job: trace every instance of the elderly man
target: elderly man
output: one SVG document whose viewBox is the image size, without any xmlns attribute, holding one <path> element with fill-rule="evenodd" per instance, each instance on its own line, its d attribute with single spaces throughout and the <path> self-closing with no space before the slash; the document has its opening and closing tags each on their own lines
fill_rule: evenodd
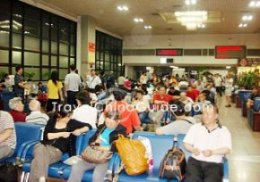
<svg viewBox="0 0 260 182">
<path fill-rule="evenodd" d="M 24 112 L 24 103 L 23 105 L 22 100 L 20 97 L 16 97 L 12 99 L 9 102 L 9 106 L 11 110 L 9 113 L 10 113 L 13 118 L 14 122 L 25 122 L 26 114 Z"/>
<path fill-rule="evenodd" d="M 27 123 L 31 123 L 43 125 L 46 125 L 49 119 L 49 116 L 46 114 L 41 112 L 41 106 L 40 102 L 34 99 L 35 100 L 30 101 L 29 106 L 30 111 L 31 109 L 31 113 L 26 117 L 26 121 Z"/>
<path fill-rule="evenodd" d="M 15 149 L 16 145 L 16 135 L 15 131 L 14 122 L 12 117 L 9 113 L 4 111 L 0 111 L 0 159 L 11 156 L 13 153 Z"/>
</svg>

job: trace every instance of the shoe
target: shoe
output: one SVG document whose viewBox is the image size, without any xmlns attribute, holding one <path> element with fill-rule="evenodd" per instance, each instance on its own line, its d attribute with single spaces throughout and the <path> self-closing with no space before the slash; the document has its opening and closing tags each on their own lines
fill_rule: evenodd
<svg viewBox="0 0 260 182">
<path fill-rule="evenodd" d="M 112 178 L 112 174 L 106 174 L 105 179 L 104 177 L 104 182 L 112 182 L 113 181 Z"/>
<path fill-rule="evenodd" d="M 114 176 L 112 182 L 118 182 L 119 178 L 119 174 L 114 174 Z"/>
<path fill-rule="evenodd" d="M 231 105 L 227 105 L 224 107 L 231 107 Z"/>
</svg>

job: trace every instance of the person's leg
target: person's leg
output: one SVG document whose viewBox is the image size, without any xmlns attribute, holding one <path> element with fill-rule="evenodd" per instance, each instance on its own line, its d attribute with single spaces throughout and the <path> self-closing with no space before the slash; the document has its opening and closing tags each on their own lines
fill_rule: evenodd
<svg viewBox="0 0 260 182">
<path fill-rule="evenodd" d="M 46 179 L 48 175 L 48 169 L 49 165 L 55 162 L 59 161 L 62 155 L 62 152 L 58 149 L 54 147 L 48 145 L 44 145 L 40 143 L 36 145 L 34 149 L 34 158 L 31 164 L 31 170 L 29 178 L 29 181 L 32 182 L 39 181 L 40 177 L 42 180 L 43 178 Z"/>
<path fill-rule="evenodd" d="M 81 182 L 82 180 L 82 178 L 86 170 L 94 169 L 95 168 L 95 164 L 90 163 L 83 161 L 85 160 L 80 160 L 79 162 L 72 166 L 71 172 L 69 177 L 68 182 Z"/>
<path fill-rule="evenodd" d="M 188 163 L 186 169 L 185 177 L 184 182 L 203 182 L 203 173 L 200 162 L 191 157 L 190 157 L 188 161 Z"/>
<path fill-rule="evenodd" d="M 223 176 L 223 164 L 221 163 L 222 164 L 212 163 L 204 163 L 202 166 L 202 167 L 204 174 L 204 182 L 222 182 Z"/>
<path fill-rule="evenodd" d="M 14 150 L 10 147 L 8 146 L 0 146 L 0 159 L 2 159 L 8 157 L 12 155 Z"/>
<path fill-rule="evenodd" d="M 108 162 L 107 162 L 103 164 L 96 164 L 95 168 L 93 173 L 92 182 L 103 182 L 105 177 L 108 166 Z"/>
</svg>

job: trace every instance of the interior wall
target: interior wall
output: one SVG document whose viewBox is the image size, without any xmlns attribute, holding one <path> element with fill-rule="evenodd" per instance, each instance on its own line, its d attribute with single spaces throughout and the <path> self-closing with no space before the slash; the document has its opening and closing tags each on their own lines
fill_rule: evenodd
<svg viewBox="0 0 260 182">
<path fill-rule="evenodd" d="M 142 49 L 149 48 L 202 48 L 215 48 L 216 45 L 245 45 L 249 48 L 260 48 L 260 33 L 256 34 L 204 34 L 200 35 L 196 34 L 182 35 L 149 35 L 151 36 L 144 35 L 136 36 L 138 35 L 130 36 L 125 36 L 123 45 L 124 49 L 134 49 L 138 48 Z"/>
</svg>

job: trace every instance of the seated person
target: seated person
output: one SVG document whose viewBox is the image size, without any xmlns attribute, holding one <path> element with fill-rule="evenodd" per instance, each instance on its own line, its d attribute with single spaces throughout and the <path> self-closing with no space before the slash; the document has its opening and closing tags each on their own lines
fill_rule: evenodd
<svg viewBox="0 0 260 182">
<path fill-rule="evenodd" d="M 101 100 L 106 98 L 108 94 L 107 93 L 105 90 L 103 85 L 96 85 L 95 90 L 96 95 L 97 97 L 97 101 Z"/>
<path fill-rule="evenodd" d="M 254 99 L 257 97 L 260 97 L 260 87 L 256 86 L 254 86 L 252 90 L 252 92 L 248 100 L 247 101 L 246 106 L 247 104 L 247 108 L 251 108 L 252 107 L 254 103 Z"/>
<path fill-rule="evenodd" d="M 168 111 L 163 112 L 164 109 L 165 111 L 165 106 L 167 109 L 169 102 L 173 100 L 175 96 L 173 96 L 166 94 L 166 88 L 164 85 L 160 85 L 159 87 L 158 85 L 158 91 L 154 93 L 152 101 L 154 105 L 153 104 L 153 109 L 155 109 L 155 111 L 150 111 L 149 116 L 156 124 L 160 124 L 162 122 L 162 118 L 164 120 L 167 120 L 169 113 L 168 115 Z"/>
<path fill-rule="evenodd" d="M 51 164 L 59 161 L 64 153 L 66 153 L 76 147 L 69 144 L 71 139 L 70 140 L 71 135 L 74 136 L 78 136 L 83 133 L 88 131 L 90 129 L 89 126 L 83 123 L 75 121 L 76 120 L 71 120 L 71 113 L 67 112 L 67 111 L 64 107 L 60 107 L 58 112 L 52 117 L 45 127 L 43 139 L 40 143 L 36 144 L 34 148 L 34 157 L 31 164 L 31 170 L 29 178 L 29 182 L 47 181 L 46 180 L 48 172 L 48 166 Z"/>
<path fill-rule="evenodd" d="M 71 118 L 76 120 L 80 122 L 89 124 L 92 128 L 96 128 L 97 113 L 97 109 L 91 106 L 90 105 L 91 98 L 90 97 L 89 92 L 85 91 L 82 91 L 76 94 L 76 100 L 78 107 L 74 110 L 72 115 Z"/>
<path fill-rule="evenodd" d="M 16 136 L 14 124 L 12 116 L 7 112 L 3 111 L 0 111 L 0 160 L 6 157 L 8 157 L 12 155 L 15 149 L 16 145 Z"/>
<path fill-rule="evenodd" d="M 31 123 L 43 125 L 46 125 L 49 120 L 49 116 L 46 114 L 41 112 L 41 105 L 39 101 L 34 99 L 32 100 L 31 100 L 29 104 L 29 108 L 31 111 L 31 113 L 27 116 L 26 117 L 26 121 L 27 123 Z"/>
<path fill-rule="evenodd" d="M 193 104 L 193 101 L 190 97 L 189 98 L 185 92 L 183 92 L 180 94 L 180 98 L 179 101 L 180 101 L 185 105 L 189 104 Z"/>
<path fill-rule="evenodd" d="M 189 97 L 194 101 L 196 101 L 200 93 L 200 92 L 198 89 L 197 91 L 196 84 L 192 84 L 192 85 L 188 87 L 188 89 L 186 93 L 188 97 Z"/>
<path fill-rule="evenodd" d="M 26 118 L 26 114 L 24 112 L 24 103 L 23 105 L 22 100 L 20 97 L 16 97 L 12 99 L 9 102 L 9 106 L 11 110 L 9 113 L 10 113 L 13 118 L 14 122 L 25 122 Z"/>
<path fill-rule="evenodd" d="M 113 141 L 117 140 L 119 134 L 126 136 L 126 128 L 120 124 L 120 117 L 118 112 L 112 111 L 105 114 L 105 124 L 100 125 L 97 130 L 93 137 L 91 137 L 89 141 L 89 145 L 98 145 L 100 150 L 111 150 L 111 152 L 116 152 L 116 148 L 113 143 Z M 93 178 L 92 176 L 92 181 L 97 182 L 102 182 L 104 179 L 108 166 L 108 162 L 101 164 L 90 163 L 83 160 L 82 160 L 77 163 L 78 164 L 73 165 L 70 176 L 68 180 L 68 182 L 81 182 L 84 174 L 86 170 L 89 170 L 94 169 Z"/>
<path fill-rule="evenodd" d="M 179 90 L 175 89 L 175 88 L 172 83 L 172 87 L 171 85 L 168 91 L 168 94 L 174 96 L 180 96 L 181 92 Z"/>
<path fill-rule="evenodd" d="M 190 116 L 185 116 L 188 115 L 190 111 L 186 112 L 185 109 L 185 105 L 180 101 L 176 101 L 171 104 L 172 114 L 176 117 L 176 121 L 172 122 L 169 124 L 165 126 L 157 128 L 156 130 L 156 134 L 160 135 L 164 134 L 167 135 L 171 135 L 186 134 L 190 128 L 194 123 L 196 123 L 195 119 L 194 119 Z"/>
<path fill-rule="evenodd" d="M 135 108 L 138 113 L 140 119 L 142 123 L 142 124 L 147 123 L 149 123 L 150 120 L 148 115 L 149 113 L 149 108 L 150 106 L 148 100 L 145 99 L 143 94 L 145 93 L 141 90 L 136 90 L 136 93 L 133 101 L 132 104 Z"/>
<path fill-rule="evenodd" d="M 223 157 L 231 152 L 231 135 L 228 129 L 220 124 L 218 118 L 218 110 L 216 105 L 206 105 L 203 109 L 202 119 L 202 123 L 193 124 L 184 139 L 184 146 L 188 151 L 192 153 L 190 159 L 189 157 L 184 180 L 186 182 L 197 182 L 201 181 L 206 182 L 222 182 L 223 174 Z"/>
<path fill-rule="evenodd" d="M 127 94 L 127 92 L 119 88 L 115 88 L 113 91 L 113 95 L 115 100 L 111 102 L 108 104 L 107 105 L 105 110 L 104 113 L 110 112 L 115 110 L 119 112 L 121 120 L 120 119 L 120 124 L 124 126 L 126 129 L 128 134 L 132 133 L 135 130 L 139 131 L 142 130 L 141 125 L 141 123 L 136 110 L 130 105 L 125 101 L 125 97 Z"/>
<path fill-rule="evenodd" d="M 196 115 L 197 114 L 199 114 L 203 112 L 203 109 L 204 105 L 207 105 L 212 103 L 208 100 L 207 99 L 207 93 L 205 92 L 201 92 L 199 95 L 198 100 L 197 98 L 197 102 L 194 103 L 193 108 L 195 108 Z"/>
</svg>

